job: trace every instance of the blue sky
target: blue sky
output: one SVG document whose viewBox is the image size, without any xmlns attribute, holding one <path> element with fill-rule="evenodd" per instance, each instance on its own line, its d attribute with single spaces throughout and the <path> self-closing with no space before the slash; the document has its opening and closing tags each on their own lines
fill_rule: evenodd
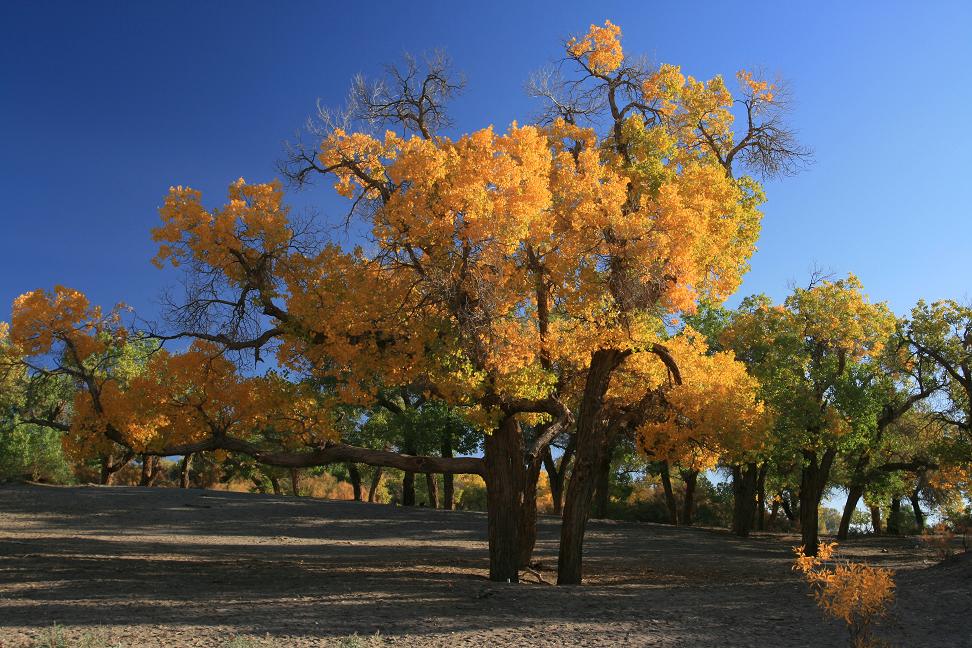
<svg viewBox="0 0 972 648">
<path fill-rule="evenodd" d="M 314 109 L 316 101 L 339 105 L 355 72 L 373 75 L 404 52 L 445 48 L 468 78 L 467 92 L 453 105 L 457 131 L 529 120 L 537 108 L 522 91 L 530 72 L 559 56 L 559 41 L 607 18 L 623 27 L 625 51 L 680 65 L 697 78 L 758 66 L 788 78 L 796 101 L 791 120 L 804 143 L 815 150 L 815 164 L 798 176 L 768 183 L 763 236 L 740 294 L 763 292 L 782 299 L 790 282 L 804 283 L 811 266 L 859 274 L 871 296 L 904 313 L 917 298 L 969 298 L 971 230 L 968 193 L 972 185 L 972 109 L 972 6 L 968 3 L 774 3 L 542 2 L 443 3 L 9 2 L 0 5 L 0 143 L 0 320 L 9 317 L 9 302 L 23 291 L 62 283 L 85 291 L 99 304 L 126 301 L 151 318 L 157 296 L 175 277 L 152 267 L 149 231 L 158 221 L 156 210 L 170 184 L 187 184 L 202 190 L 208 205 L 222 202 L 228 182 L 241 176 L 253 181 L 271 180 L 283 144 Z M 315 206 L 327 217 L 341 216 L 340 205 L 319 188 L 290 197 L 298 208 Z"/>
</svg>

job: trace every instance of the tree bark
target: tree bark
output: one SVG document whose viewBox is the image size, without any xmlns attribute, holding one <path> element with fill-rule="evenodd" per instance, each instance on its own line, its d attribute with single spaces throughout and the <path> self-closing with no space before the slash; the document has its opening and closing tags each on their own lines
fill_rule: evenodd
<svg viewBox="0 0 972 648">
<path fill-rule="evenodd" d="M 573 439 L 565 449 L 560 459 L 559 467 L 554 460 L 549 446 L 545 449 L 543 457 L 543 464 L 548 476 L 551 492 L 553 511 L 559 517 L 562 513 L 562 507 L 564 492 L 564 485 L 570 462 L 574 452 Z"/>
<path fill-rule="evenodd" d="M 871 514 L 873 531 L 874 535 L 882 535 L 882 529 L 881 510 L 879 506 L 870 506 L 869 509 Z"/>
<path fill-rule="evenodd" d="M 900 535 L 900 498 L 897 496 L 893 496 L 890 503 L 890 508 L 887 523 L 887 535 Z"/>
<path fill-rule="evenodd" d="M 757 482 L 759 470 L 754 462 L 743 465 L 735 465 L 731 467 L 733 498 L 733 513 L 732 532 L 741 537 L 747 537 L 752 529 L 755 516 Z"/>
<path fill-rule="evenodd" d="M 491 581 L 518 583 L 519 562 L 521 547 L 519 539 L 525 487 L 524 454 L 524 443 L 519 424 L 514 416 L 507 416 L 501 422 L 498 428 L 485 436 L 484 455 L 485 480 L 487 491 L 487 507 L 489 550 L 489 577 Z"/>
<path fill-rule="evenodd" d="M 281 495 L 283 491 L 279 479 L 274 473 L 270 473 L 267 475 L 271 485 L 274 495 Z"/>
<path fill-rule="evenodd" d="M 921 507 L 919 495 L 917 490 L 911 494 L 910 498 L 916 523 L 917 533 L 920 534 L 923 532 L 925 524 L 925 517 Z"/>
<path fill-rule="evenodd" d="M 415 506 L 416 501 L 415 490 L 415 473 L 410 471 L 405 471 L 403 476 L 402 485 L 402 506 Z"/>
<path fill-rule="evenodd" d="M 159 457 L 150 455 L 142 455 L 141 459 L 142 465 L 141 464 L 140 486 L 145 487 L 152 487 L 157 479 L 159 468 Z"/>
<path fill-rule="evenodd" d="M 369 488 L 368 499 L 368 503 L 374 503 L 376 498 L 377 491 L 380 485 L 383 473 L 383 467 L 379 466 L 375 468 L 375 471 Z"/>
<path fill-rule="evenodd" d="M 611 452 L 607 451 L 597 470 L 594 499 L 591 517 L 595 519 L 603 519 L 607 517 L 607 511 L 609 502 L 610 478 Z"/>
<path fill-rule="evenodd" d="M 292 495 L 296 497 L 300 497 L 300 471 L 296 468 L 291 468 L 290 470 Z"/>
<path fill-rule="evenodd" d="M 455 498 L 454 477 L 453 473 L 443 473 L 443 500 L 442 507 L 446 510 L 453 510 Z M 453 454 L 452 435 L 450 430 L 446 430 L 443 435 L 442 441 L 441 454 L 443 458 L 451 458 Z"/>
<path fill-rule="evenodd" d="M 864 493 L 864 489 L 862 485 L 852 484 L 848 490 L 848 494 L 843 511 L 837 536 L 837 541 L 843 541 L 847 539 L 849 532 L 849 526 L 851 522 L 852 516 L 857 507 L 857 505 Z"/>
<path fill-rule="evenodd" d="M 829 478 L 830 471 L 836 452 L 836 448 L 826 448 L 819 460 L 816 451 L 803 450 L 804 463 L 801 471 L 800 508 L 799 512 L 802 544 L 807 555 L 816 555 L 819 545 L 819 506 Z"/>
<path fill-rule="evenodd" d="M 670 467 L 667 461 L 663 461 L 661 464 L 660 476 L 663 487 L 667 507 L 669 514 L 669 523 L 678 526 L 678 508 L 672 485 L 670 471 Z"/>
<path fill-rule="evenodd" d="M 362 481 L 360 472 L 355 463 L 348 463 L 346 465 L 353 491 L 353 497 L 354 501 L 362 501 Z"/>
<path fill-rule="evenodd" d="M 185 489 L 189 487 L 191 463 L 192 461 L 192 452 L 183 456 L 180 467 L 180 488 Z"/>
<path fill-rule="evenodd" d="M 435 473 L 425 473 L 426 483 L 428 495 L 428 504 L 429 508 L 438 509 L 439 507 L 438 494 L 438 487 Z"/>
<path fill-rule="evenodd" d="M 693 523 L 695 496 L 699 471 L 693 470 L 683 470 L 681 474 L 685 484 L 685 491 L 683 503 L 682 524 L 690 527 Z"/>
<path fill-rule="evenodd" d="M 759 531 L 765 531 L 766 527 L 766 490 L 765 486 L 769 465 L 768 461 L 765 461 L 760 465 L 757 480 L 757 514 L 755 522 L 755 528 Z"/>
<path fill-rule="evenodd" d="M 595 473 L 603 461 L 610 441 L 599 416 L 603 408 L 603 400 L 613 372 L 629 354 L 611 349 L 598 349 L 592 356 L 577 420 L 576 431 L 576 452 L 572 474 L 566 494 L 561 531 L 561 541 L 558 562 L 558 585 L 579 585 L 582 580 L 582 562 L 584 533 L 590 511 L 595 483 Z"/>
<path fill-rule="evenodd" d="M 105 485 L 111 485 L 114 475 L 126 466 L 135 456 L 133 452 L 129 451 L 120 458 L 116 460 L 111 455 L 103 456 L 101 459 L 100 484 Z"/>
<path fill-rule="evenodd" d="M 528 567 L 531 561 L 537 538 L 537 489 L 542 462 L 539 458 L 526 466 L 523 505 L 520 520 L 519 538 L 520 546 L 519 563 L 520 567 Z"/>
</svg>

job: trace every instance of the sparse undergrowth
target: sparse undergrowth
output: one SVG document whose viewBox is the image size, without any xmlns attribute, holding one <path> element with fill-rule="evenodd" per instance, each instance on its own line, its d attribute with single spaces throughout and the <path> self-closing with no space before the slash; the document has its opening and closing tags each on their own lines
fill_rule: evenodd
<svg viewBox="0 0 972 648">
<path fill-rule="evenodd" d="M 31 648 L 137 648 L 135 644 L 126 644 L 113 639 L 111 629 L 101 627 L 83 632 L 79 637 L 72 638 L 70 633 L 65 631 L 65 627 L 54 623 L 34 644 Z M 284 648 L 288 645 L 286 641 L 274 639 L 268 634 L 264 637 L 234 636 L 217 644 L 218 648 Z M 364 637 L 355 634 L 333 639 L 320 644 L 327 648 L 375 648 L 381 645 L 380 633 Z"/>
</svg>

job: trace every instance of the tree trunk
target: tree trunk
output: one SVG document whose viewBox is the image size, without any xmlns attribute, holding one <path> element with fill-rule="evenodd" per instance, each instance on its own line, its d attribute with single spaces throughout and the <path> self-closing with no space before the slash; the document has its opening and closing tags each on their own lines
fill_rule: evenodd
<svg viewBox="0 0 972 648">
<path fill-rule="evenodd" d="M 757 480 L 759 471 L 755 463 L 749 463 L 745 465 L 735 465 L 731 467 L 733 498 L 733 513 L 732 532 L 741 537 L 747 537 L 751 531 L 755 516 Z"/>
<path fill-rule="evenodd" d="M 682 525 L 689 526 L 693 525 L 694 505 L 695 495 L 699 471 L 693 470 L 685 470 L 681 472 L 685 485 L 685 493 L 683 503 Z"/>
<path fill-rule="evenodd" d="M 766 493 L 765 484 L 769 466 L 769 462 L 765 461 L 760 465 L 757 480 L 757 513 L 755 523 L 756 530 L 761 531 L 765 531 L 766 527 Z"/>
<path fill-rule="evenodd" d="M 537 487 L 542 464 L 542 460 L 538 456 L 537 460 L 531 462 L 526 468 L 523 501 L 523 506 L 520 518 L 519 540 L 520 544 L 519 561 L 520 567 L 528 567 L 531 561 L 537 538 Z"/>
<path fill-rule="evenodd" d="M 807 555 L 816 556 L 819 545 L 819 507 L 829 476 L 833 460 L 836 455 L 836 448 L 827 448 L 818 460 L 816 451 L 803 450 L 804 463 L 801 472 L 800 505 L 799 513 L 802 544 Z"/>
<path fill-rule="evenodd" d="M 435 473 L 426 473 L 425 476 L 428 495 L 428 504 L 429 508 L 437 509 L 439 508 L 438 495 L 438 487 Z"/>
<path fill-rule="evenodd" d="M 671 480 L 669 463 L 664 460 L 661 464 L 660 475 L 663 487 L 667 507 L 669 514 L 669 523 L 678 526 L 678 511 L 677 502 L 675 498 Z"/>
<path fill-rule="evenodd" d="M 607 452 L 597 470 L 594 500 L 591 516 L 595 519 L 603 519 L 607 517 L 607 512 L 609 501 L 610 479 L 611 453 Z"/>
<path fill-rule="evenodd" d="M 191 453 L 184 456 L 181 462 L 180 469 L 180 488 L 185 489 L 189 487 L 190 473 L 192 457 Z"/>
<path fill-rule="evenodd" d="M 900 498 L 897 496 L 893 496 L 890 503 L 890 509 L 887 524 L 887 531 L 888 535 L 900 535 Z"/>
<path fill-rule="evenodd" d="M 127 465 L 135 456 L 133 452 L 129 451 L 116 461 L 110 454 L 101 458 L 100 484 L 105 485 L 110 485 L 113 480 L 113 476 Z"/>
<path fill-rule="evenodd" d="M 767 527 L 772 527 L 778 515 L 780 508 L 780 501 L 774 498 L 771 510 L 769 517 L 767 521 Z"/>
<path fill-rule="evenodd" d="M 837 536 L 837 541 L 843 541 L 847 539 L 852 516 L 857 507 L 858 502 L 863 495 L 864 489 L 861 485 L 852 484 L 848 490 L 848 494 L 843 511 Z"/>
<path fill-rule="evenodd" d="M 881 535 L 882 531 L 881 510 L 879 506 L 871 506 L 869 507 L 871 515 L 873 531 L 874 535 Z"/>
<path fill-rule="evenodd" d="M 290 470 L 292 495 L 296 497 L 300 497 L 300 471 L 296 468 L 291 468 Z"/>
<path fill-rule="evenodd" d="M 789 494 L 785 492 L 780 492 L 780 498 L 781 506 L 785 516 L 792 522 L 796 519 L 796 514 L 795 514 L 791 505 L 790 498 Z"/>
<path fill-rule="evenodd" d="M 442 477 L 443 485 L 443 500 L 442 507 L 446 510 L 453 510 L 455 498 L 454 477 L 453 473 L 444 473 Z M 453 456 L 452 435 L 450 430 L 446 430 L 442 437 L 441 457 L 449 458 Z"/>
<path fill-rule="evenodd" d="M 350 480 L 353 490 L 353 495 L 354 501 L 362 501 L 362 481 L 360 472 L 358 469 L 356 464 L 352 463 L 348 463 L 346 466 L 348 470 Z"/>
<path fill-rule="evenodd" d="M 524 497 L 525 473 L 523 465 L 524 449 L 523 437 L 518 423 L 514 416 L 507 416 L 493 432 L 485 436 L 484 453 L 485 483 L 486 481 L 489 551 L 489 580 L 500 582 L 518 582 L 520 549 L 519 534 Z"/>
<path fill-rule="evenodd" d="M 278 478 L 275 474 L 271 473 L 267 475 L 271 484 L 274 495 L 282 495 L 282 488 L 280 482 Z"/>
<path fill-rule="evenodd" d="M 917 490 L 909 497 L 911 502 L 916 523 L 917 532 L 919 535 L 923 532 L 925 524 L 925 519 L 923 511 L 921 509 L 919 494 Z"/>
<path fill-rule="evenodd" d="M 597 470 L 603 461 L 611 441 L 600 419 L 604 395 L 608 387 L 612 373 L 627 357 L 627 353 L 609 349 L 599 349 L 592 354 L 576 424 L 576 452 L 572 474 L 566 493 L 558 561 L 558 585 L 579 585 L 582 580 L 582 562 L 584 533 L 590 510 Z"/>
<path fill-rule="evenodd" d="M 158 474 L 158 466 L 159 458 L 153 455 L 145 455 L 143 454 L 141 458 L 141 467 L 140 486 L 145 487 L 149 487 L 153 486 Z"/>
<path fill-rule="evenodd" d="M 415 506 L 416 501 L 415 488 L 415 473 L 406 471 L 404 473 L 402 484 L 402 500 L 401 504 L 404 506 Z"/>
<path fill-rule="evenodd" d="M 560 459 L 559 467 L 554 460 L 549 445 L 545 450 L 543 456 L 543 464 L 548 475 L 548 480 L 550 485 L 553 511 L 559 517 L 562 513 L 562 507 L 564 492 L 564 485 L 570 461 L 574 452 L 573 439 L 565 449 Z"/>
<path fill-rule="evenodd" d="M 375 468 L 375 469 L 369 489 L 368 498 L 368 503 L 374 503 L 376 498 L 377 491 L 380 485 L 383 473 L 383 467 L 379 466 Z"/>
</svg>

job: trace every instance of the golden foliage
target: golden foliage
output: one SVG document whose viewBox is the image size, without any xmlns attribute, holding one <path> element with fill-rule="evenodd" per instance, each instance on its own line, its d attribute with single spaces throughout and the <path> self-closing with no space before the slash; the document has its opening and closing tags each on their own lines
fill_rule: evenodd
<svg viewBox="0 0 972 648">
<path fill-rule="evenodd" d="M 851 645 L 855 648 L 863 648 L 876 645 L 872 632 L 873 623 L 887 613 L 887 609 L 894 597 L 893 571 L 887 569 L 872 567 L 866 564 L 847 561 L 832 561 L 836 553 L 837 543 L 820 543 L 816 556 L 807 556 L 803 546 L 793 548 L 796 555 L 793 569 L 799 571 L 810 585 L 817 604 L 829 615 L 844 621 L 850 631 Z"/>
</svg>

